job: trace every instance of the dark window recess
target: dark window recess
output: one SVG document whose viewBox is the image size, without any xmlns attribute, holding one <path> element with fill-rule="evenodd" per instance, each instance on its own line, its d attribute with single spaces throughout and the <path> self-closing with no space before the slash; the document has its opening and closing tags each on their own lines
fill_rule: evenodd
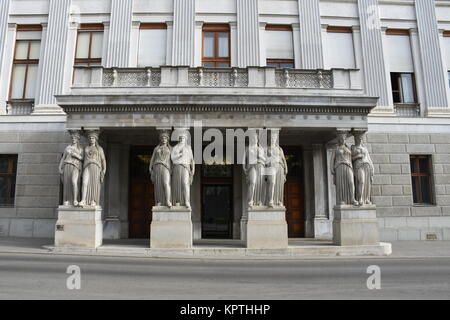
<svg viewBox="0 0 450 320">
<path fill-rule="evenodd" d="M 0 155 L 0 206 L 14 206 L 15 202 L 16 177 L 17 173 L 17 163 L 18 155 Z"/>
<path fill-rule="evenodd" d="M 417 98 L 415 82 L 415 78 L 413 73 L 391 73 L 391 80 L 393 97 L 394 103 L 403 104 L 417 104 Z"/>
<path fill-rule="evenodd" d="M 272 67 L 285 69 L 288 68 L 294 68 L 294 60 L 290 59 L 267 59 L 267 66 Z"/>
<path fill-rule="evenodd" d="M 434 200 L 432 184 L 432 167 L 431 156 L 427 155 L 411 155 L 410 160 L 412 180 L 412 187 L 414 204 L 434 204 Z"/>
</svg>

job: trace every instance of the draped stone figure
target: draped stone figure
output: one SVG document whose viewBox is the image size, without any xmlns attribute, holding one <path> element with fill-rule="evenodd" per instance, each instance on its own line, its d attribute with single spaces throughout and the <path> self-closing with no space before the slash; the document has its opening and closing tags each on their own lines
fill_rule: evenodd
<svg viewBox="0 0 450 320">
<path fill-rule="evenodd" d="M 149 168 L 151 176 L 151 179 L 154 185 L 156 206 L 163 206 L 172 207 L 171 196 L 171 178 L 172 168 L 171 157 L 172 149 L 169 143 L 170 137 L 169 132 L 162 132 L 160 135 L 160 144 L 154 149 Z"/>
<path fill-rule="evenodd" d="M 268 149 L 267 156 L 267 168 L 268 172 L 267 181 L 267 202 L 269 207 L 277 206 L 282 207 L 284 202 L 284 188 L 288 171 L 288 168 L 285 156 L 283 150 L 279 145 L 279 132 L 272 131 L 271 138 L 271 143 Z"/>
<path fill-rule="evenodd" d="M 355 180 L 355 193 L 356 201 L 360 206 L 372 204 L 371 199 L 371 187 L 373 182 L 374 170 L 374 166 L 371 158 L 369 153 L 367 149 L 364 145 L 362 141 L 365 133 L 361 132 L 355 134 L 355 144 L 352 148 L 352 156 Z"/>
<path fill-rule="evenodd" d="M 83 178 L 82 191 L 82 199 L 79 206 L 96 206 L 99 204 L 100 200 L 101 187 L 106 173 L 106 160 L 103 149 L 98 143 L 99 133 L 98 131 L 88 131 L 88 137 L 89 145 L 85 149 L 84 156 L 83 173 L 82 180 Z"/>
<path fill-rule="evenodd" d="M 352 162 L 352 152 L 345 142 L 347 133 L 339 133 L 337 138 L 338 144 L 333 153 L 331 161 L 331 168 L 336 188 L 336 201 L 338 205 L 357 205 L 354 195 L 355 191 L 354 182 L 354 176 Z"/>
<path fill-rule="evenodd" d="M 172 177 L 172 199 L 176 206 L 184 206 L 191 210 L 190 199 L 190 188 L 193 182 L 195 171 L 195 163 L 192 150 L 187 141 L 187 132 L 180 134 L 179 143 L 172 149 L 171 158 L 173 166 Z"/>
<path fill-rule="evenodd" d="M 78 199 L 80 188 L 82 165 L 84 155 L 84 151 L 79 142 L 80 140 L 80 135 L 78 131 L 70 131 L 72 142 L 72 144 L 66 147 L 62 158 L 59 165 L 59 171 L 63 185 L 63 206 L 78 206 Z"/>
<path fill-rule="evenodd" d="M 265 177 L 266 155 L 265 149 L 258 144 L 258 137 L 256 133 L 250 135 L 249 140 L 249 145 L 245 153 L 245 158 L 243 162 L 243 168 L 247 184 L 248 207 L 253 209 L 253 206 L 262 206 L 266 204 L 265 197 Z"/>
</svg>

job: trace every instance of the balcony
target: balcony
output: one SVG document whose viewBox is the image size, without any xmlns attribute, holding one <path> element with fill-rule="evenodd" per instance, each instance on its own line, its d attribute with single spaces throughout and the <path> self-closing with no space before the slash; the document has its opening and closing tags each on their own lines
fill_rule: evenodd
<svg viewBox="0 0 450 320">
<path fill-rule="evenodd" d="M 133 128 L 172 125 L 194 121 L 201 121 L 202 125 L 216 128 L 241 127 L 302 127 L 306 128 L 367 127 L 367 115 L 376 105 L 378 98 L 367 96 L 362 88 L 363 77 L 361 71 L 343 69 L 317 70 L 278 69 L 271 67 L 226 68 L 197 68 L 164 66 L 159 68 L 123 68 L 75 67 L 72 87 L 67 92 L 56 96 L 57 103 L 67 114 L 67 127 Z"/>
<path fill-rule="evenodd" d="M 88 67 L 75 67 L 73 89 L 80 88 L 152 88 L 175 87 L 200 88 L 259 88 L 302 89 L 361 89 L 362 85 L 357 75 L 357 70 L 344 70 L 340 69 L 326 70 L 313 70 L 277 69 L 270 67 L 250 67 L 245 69 L 233 68 L 199 68 L 177 67 L 145 68 L 116 68 Z"/>
</svg>

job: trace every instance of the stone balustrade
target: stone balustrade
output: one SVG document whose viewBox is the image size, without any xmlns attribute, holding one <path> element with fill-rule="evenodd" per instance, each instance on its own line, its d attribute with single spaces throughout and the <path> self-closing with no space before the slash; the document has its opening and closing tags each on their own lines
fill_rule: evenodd
<svg viewBox="0 0 450 320">
<path fill-rule="evenodd" d="M 99 87 L 110 88 L 180 87 L 205 88 L 211 87 L 218 88 L 285 88 L 308 89 L 363 89 L 355 74 L 359 70 L 346 70 L 342 69 L 318 70 L 278 69 L 271 67 L 225 68 L 197 68 L 164 66 L 159 68 L 114 68 L 92 67 L 75 67 L 73 88 L 95 88 Z"/>
<path fill-rule="evenodd" d="M 28 115 L 32 113 L 34 106 L 34 101 L 32 100 L 17 100 L 13 101 L 8 101 L 6 109 L 7 111 L 7 115 Z"/>
</svg>

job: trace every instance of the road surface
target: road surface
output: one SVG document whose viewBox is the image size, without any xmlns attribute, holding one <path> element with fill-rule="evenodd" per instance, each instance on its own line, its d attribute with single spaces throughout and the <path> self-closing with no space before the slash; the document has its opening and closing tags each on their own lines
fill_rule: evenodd
<svg viewBox="0 0 450 320">
<path fill-rule="evenodd" d="M 290 300 L 305 299 L 450 299 L 450 257 L 398 258 L 351 259 L 289 260 L 282 261 L 272 260 L 194 260 L 66 256 L 46 254 L 13 254 L 5 253 L 0 255 L 0 299 L 182 299 L 193 300 L 200 299 L 255 300 L 276 299 Z M 381 274 L 380 281 L 381 289 L 368 290 L 367 279 L 372 275 L 367 273 L 367 268 L 372 265 L 380 266 Z M 68 290 L 67 279 L 74 275 L 66 273 L 69 266 L 78 266 L 81 273 L 79 280 L 81 286 L 80 290 Z M 72 277 L 68 287 L 75 283 Z"/>
</svg>

